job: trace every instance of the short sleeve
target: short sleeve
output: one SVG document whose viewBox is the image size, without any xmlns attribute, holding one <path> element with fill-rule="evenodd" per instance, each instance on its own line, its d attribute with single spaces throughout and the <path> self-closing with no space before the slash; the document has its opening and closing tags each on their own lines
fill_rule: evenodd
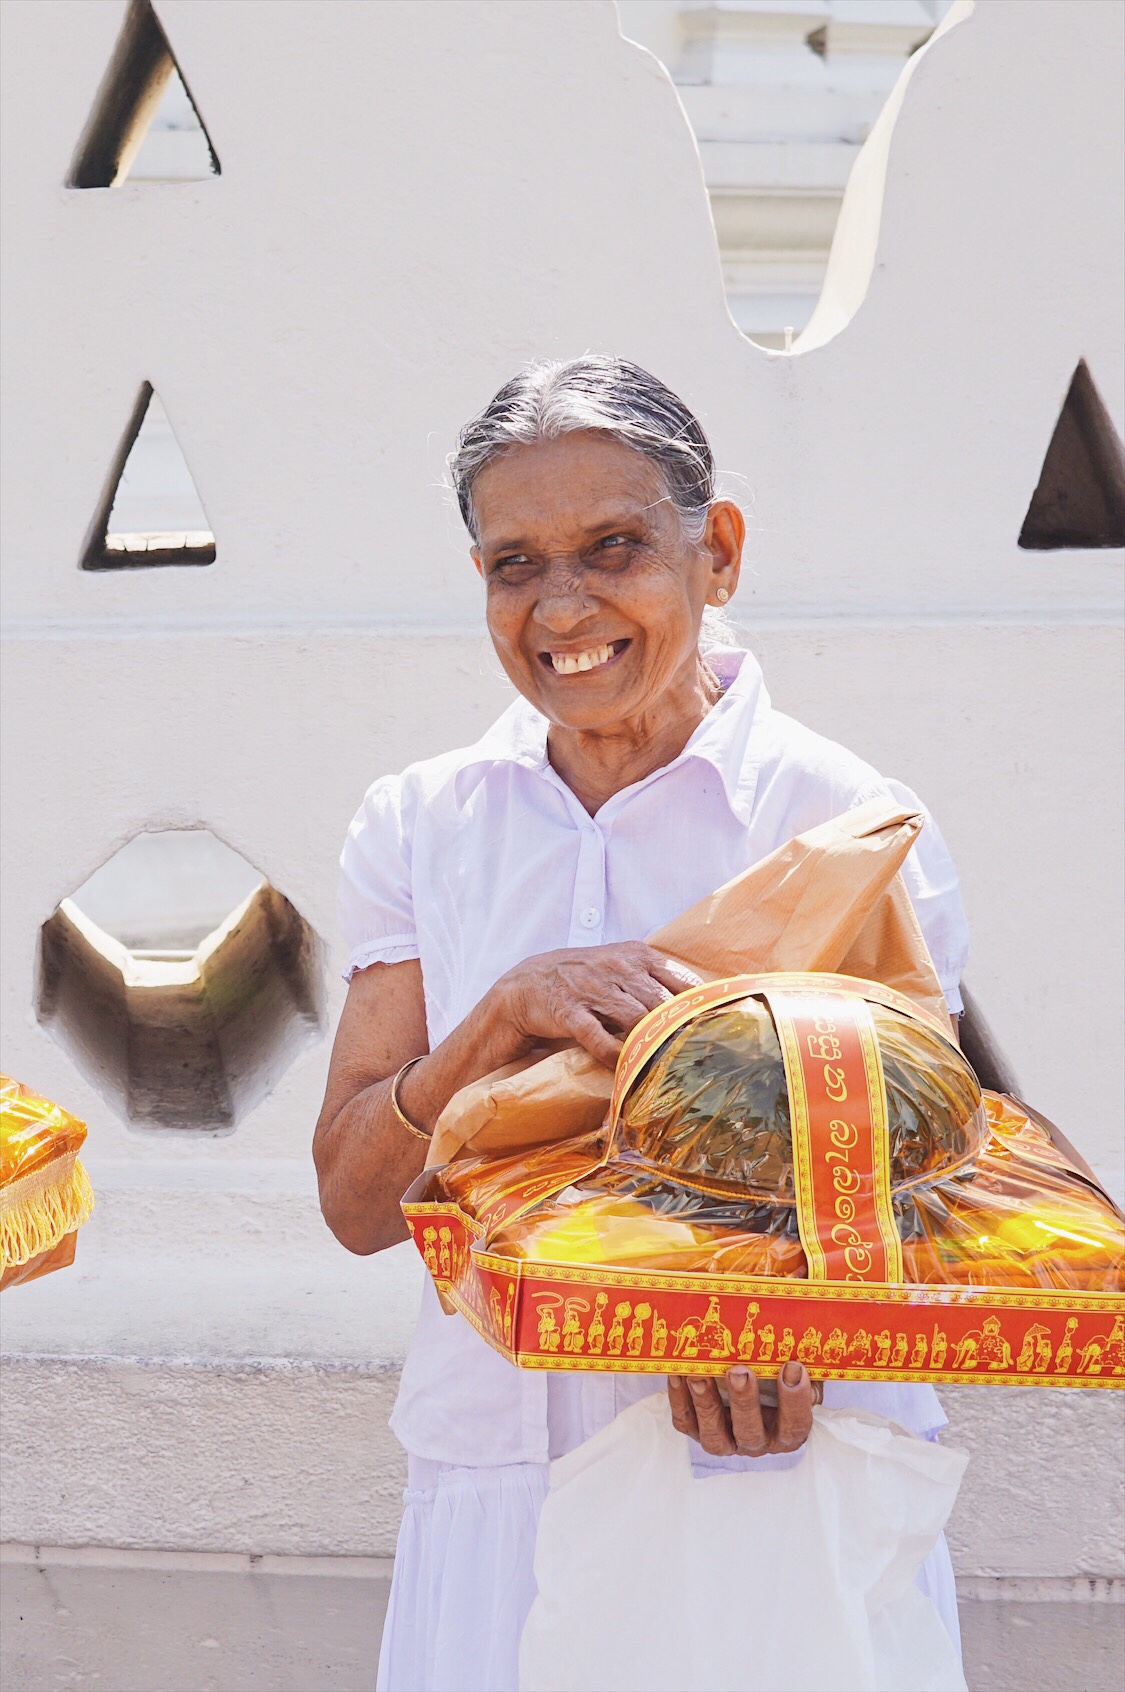
<svg viewBox="0 0 1125 1692">
<path fill-rule="evenodd" d="M 913 791 L 898 781 L 886 779 L 881 784 L 900 803 L 923 812 L 925 824 L 904 863 L 901 872 L 951 1014 L 961 1014 L 964 1007 L 959 985 L 969 956 L 969 928 L 962 901 L 957 873 L 950 853 L 937 824 Z M 874 788 L 864 793 L 855 803 L 880 796 Z"/>
<path fill-rule="evenodd" d="M 345 979 L 374 963 L 396 963 L 419 958 L 411 883 L 411 840 L 401 777 L 386 777 L 372 784 L 349 828 L 340 859 L 337 916 L 347 951 Z"/>
</svg>

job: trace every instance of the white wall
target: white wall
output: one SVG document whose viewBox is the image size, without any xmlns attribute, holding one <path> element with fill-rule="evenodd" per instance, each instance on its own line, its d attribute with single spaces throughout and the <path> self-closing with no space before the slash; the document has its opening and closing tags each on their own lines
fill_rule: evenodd
<svg viewBox="0 0 1125 1692">
<path fill-rule="evenodd" d="M 327 1063 L 327 1041 L 300 1056 L 273 1093 L 226 1139 L 137 1133 L 121 1124 L 33 1015 L 38 926 L 121 843 L 140 829 L 207 825 L 288 896 L 341 962 L 333 918 L 335 860 L 346 824 L 370 778 L 478 733 L 505 699 L 483 646 L 477 582 L 438 480 L 456 428 L 526 356 L 611 348 L 652 368 L 696 406 L 752 519 L 751 567 L 736 605 L 780 703 L 918 788 L 937 814 L 959 861 L 976 942 L 971 978 L 1034 1099 L 1120 1184 L 1118 772 L 1121 553 L 1021 553 L 1015 542 L 1072 369 L 1083 355 L 1120 429 L 1125 422 L 1121 325 L 1121 9 L 1111 0 L 986 0 L 920 56 L 894 135 L 871 288 L 853 321 L 824 347 L 785 358 L 749 344 L 729 319 L 698 153 L 672 87 L 652 58 L 621 39 L 610 0 L 283 5 L 270 0 L 163 0 L 159 13 L 223 164 L 219 179 L 74 192 L 60 186 L 124 12 L 120 0 L 7 0 L 3 28 L 7 280 L 4 714 L 6 803 L 2 998 L 5 1066 L 90 1120 L 89 1163 L 102 1201 L 72 1271 L 8 1295 L 4 1343 L 29 1359 L 95 1355 L 158 1368 L 147 1376 L 190 1423 L 202 1370 L 290 1355 L 297 1333 L 318 1379 L 364 1354 L 395 1364 L 417 1278 L 412 1263 L 348 1260 L 318 1224 L 307 1149 Z M 82 574 L 77 555 L 141 381 L 161 395 L 217 539 L 217 562 L 205 568 Z M 1085 1522 L 1108 1508 L 1098 1480 L 1114 1430 L 1080 1394 L 1013 1398 L 1006 1443 L 978 1445 L 978 1473 L 1000 1474 L 1013 1499 L 1002 1546 L 967 1482 L 957 1545 L 966 1575 L 1023 1574 L 1042 1531 L 1027 1462 L 1050 1464 L 1039 1429 L 1085 1444 L 1090 1464 L 1070 1516 L 1051 1519 L 1056 1574 L 1084 1570 Z M 90 1391 L 72 1455 L 127 1496 L 82 1531 L 114 1543 L 150 1498 L 121 1473 L 110 1396 Z M 8 1518 L 7 1533 L 32 1540 L 64 1532 L 67 1503 L 49 1484 Z M 224 1485 L 261 1459 L 248 1413 L 244 1441 L 223 1446 Z M 1098 1575 L 1121 1572 L 1113 1529 L 1098 1540 Z M 148 1544 L 177 1544 L 175 1518 L 151 1517 Z M 392 1484 L 380 1493 L 379 1548 L 393 1531 Z M 286 1456 L 269 1457 L 283 1515 Z"/>
</svg>

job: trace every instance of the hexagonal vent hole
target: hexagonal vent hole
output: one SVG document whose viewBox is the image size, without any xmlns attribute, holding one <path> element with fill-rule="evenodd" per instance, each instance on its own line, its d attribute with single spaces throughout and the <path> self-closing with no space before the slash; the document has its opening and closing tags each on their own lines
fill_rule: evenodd
<svg viewBox="0 0 1125 1692">
<path fill-rule="evenodd" d="M 323 1026 L 321 946 L 314 932 L 292 905 L 245 860 L 206 829 L 148 832 L 134 837 L 61 904 L 40 931 L 38 1015 L 76 1064 L 132 1126 L 228 1133 L 272 1089 L 300 1049 L 319 1036 Z"/>
</svg>

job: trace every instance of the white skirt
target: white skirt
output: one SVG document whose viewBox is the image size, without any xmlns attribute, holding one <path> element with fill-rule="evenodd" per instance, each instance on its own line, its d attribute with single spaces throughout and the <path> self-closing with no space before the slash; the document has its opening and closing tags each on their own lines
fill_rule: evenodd
<svg viewBox="0 0 1125 1692">
<path fill-rule="evenodd" d="M 549 1464 L 522 1464 L 477 1468 L 447 1466 L 410 1457 L 408 1485 L 378 1671 L 377 1692 L 518 1692 L 518 1644 L 535 1592 L 533 1561 L 539 1513 L 548 1488 Z M 918 1584 L 930 1598 L 959 1649 L 959 1630 L 953 1570 L 943 1535 L 919 1571 Z"/>
</svg>

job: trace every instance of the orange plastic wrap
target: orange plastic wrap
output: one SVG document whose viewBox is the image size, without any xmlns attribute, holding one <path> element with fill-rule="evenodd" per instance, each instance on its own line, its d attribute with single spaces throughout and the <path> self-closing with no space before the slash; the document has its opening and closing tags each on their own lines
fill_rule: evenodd
<svg viewBox="0 0 1125 1692">
<path fill-rule="evenodd" d="M 87 1136 L 84 1123 L 13 1079 L 0 1075 L 0 1289 L 34 1279 L 74 1262 L 77 1228 L 88 1218 L 93 1206 L 93 1195 L 78 1153 Z"/>
<path fill-rule="evenodd" d="M 638 1026 L 621 1055 L 608 1122 L 598 1131 L 528 1151 L 465 1157 L 424 1174 L 403 1205 L 447 1308 L 461 1310 L 496 1347 L 524 1366 L 719 1372 L 737 1358 L 774 1366 L 794 1354 L 822 1378 L 964 1380 L 1109 1386 L 1125 1384 L 1125 1229 L 1110 1200 L 1062 1156 L 1035 1115 L 1010 1097 L 982 1092 L 970 1066 L 940 1021 L 876 984 L 828 975 L 767 975 L 711 984 L 660 1007 Z"/>
</svg>

